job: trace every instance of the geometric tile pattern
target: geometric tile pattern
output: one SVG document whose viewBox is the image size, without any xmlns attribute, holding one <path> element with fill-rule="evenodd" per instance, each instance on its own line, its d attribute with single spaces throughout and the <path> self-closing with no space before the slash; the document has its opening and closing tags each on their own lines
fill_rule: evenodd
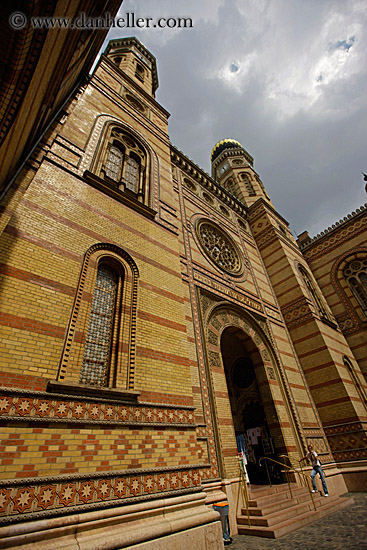
<svg viewBox="0 0 367 550">
<path fill-rule="evenodd" d="M 328 438 L 331 450 L 332 450 L 334 458 L 337 462 L 346 460 L 365 459 L 367 458 L 367 423 L 356 422 L 358 423 L 351 423 L 340 426 L 336 426 L 325 428 L 325 432 Z"/>
<path fill-rule="evenodd" d="M 313 318 L 313 306 L 307 298 L 303 297 L 295 301 L 283 308 L 283 315 L 286 323 L 289 328 L 292 328 L 302 323 L 308 319 Z"/>
<path fill-rule="evenodd" d="M 124 405 L 88 398 L 82 400 L 51 396 L 45 392 L 28 392 L 24 390 L 19 390 L 0 388 L 0 417 L 11 419 L 21 418 L 35 420 L 45 420 L 53 422 L 68 421 L 66 422 L 100 423 L 112 422 L 118 424 L 181 425 L 194 425 L 194 416 L 192 407 L 169 406 L 145 404 L 131 405 Z"/>
<path fill-rule="evenodd" d="M 50 515 L 55 515 L 67 512 L 85 511 L 105 505 L 119 505 L 141 499 L 156 498 L 162 494 L 169 495 L 195 491 L 201 483 L 201 474 L 198 466 L 185 467 L 171 469 L 158 468 L 146 470 L 133 470 L 102 474 L 70 476 L 58 476 L 47 478 L 32 478 L 25 480 L 10 480 L 0 483 L 0 524 L 7 524 L 19 521 L 28 521 Z"/>
</svg>

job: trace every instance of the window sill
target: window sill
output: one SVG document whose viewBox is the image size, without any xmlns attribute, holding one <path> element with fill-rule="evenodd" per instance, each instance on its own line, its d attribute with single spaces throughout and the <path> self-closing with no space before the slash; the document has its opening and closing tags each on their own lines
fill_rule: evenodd
<svg viewBox="0 0 367 550">
<path fill-rule="evenodd" d="M 320 320 L 325 324 L 336 330 L 338 329 L 338 324 L 334 322 L 328 318 L 323 316 L 320 316 Z"/>
<path fill-rule="evenodd" d="M 55 393 L 83 397 L 90 397 L 102 399 L 116 400 L 118 401 L 132 403 L 137 403 L 140 392 L 132 390 L 121 390 L 113 388 L 107 388 L 98 386 L 84 385 L 85 384 L 76 385 L 72 383 L 48 380 L 46 391 L 51 393 Z"/>
<path fill-rule="evenodd" d="M 155 218 L 157 212 L 144 204 L 135 199 L 132 193 L 129 193 L 122 191 L 113 185 L 98 176 L 97 176 L 88 170 L 84 172 L 83 177 L 86 182 L 96 188 L 113 198 L 122 203 L 151 219 Z"/>
</svg>

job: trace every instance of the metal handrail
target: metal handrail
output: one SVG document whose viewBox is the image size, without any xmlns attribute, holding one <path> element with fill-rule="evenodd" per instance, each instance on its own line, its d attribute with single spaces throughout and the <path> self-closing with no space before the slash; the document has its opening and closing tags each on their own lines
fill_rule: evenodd
<svg viewBox="0 0 367 550">
<path fill-rule="evenodd" d="M 248 494 L 247 485 L 244 469 L 244 463 L 242 458 L 238 456 L 240 473 L 241 480 L 241 484 L 244 498 L 246 507 L 246 511 L 248 520 L 249 527 L 251 527 L 251 524 L 249 512 L 249 498 Z"/>
<path fill-rule="evenodd" d="M 275 463 L 280 465 L 288 470 L 287 474 L 291 471 L 298 475 L 303 475 L 307 480 L 307 486 L 312 503 L 315 511 L 316 511 L 316 507 L 312 493 L 310 487 L 308 483 L 308 477 L 303 471 L 299 472 L 294 469 L 294 468 L 283 463 L 270 458 L 271 457 L 261 457 L 259 461 L 259 463 L 260 467 L 263 460 L 267 461 L 267 460 Z M 265 464 L 268 476 L 270 488 L 272 485 L 267 465 L 266 461 Z M 289 480 L 287 475 L 286 476 L 291 496 L 291 498 L 293 498 Z M 287 457 L 290 462 L 288 455 L 281 455 Z"/>
</svg>

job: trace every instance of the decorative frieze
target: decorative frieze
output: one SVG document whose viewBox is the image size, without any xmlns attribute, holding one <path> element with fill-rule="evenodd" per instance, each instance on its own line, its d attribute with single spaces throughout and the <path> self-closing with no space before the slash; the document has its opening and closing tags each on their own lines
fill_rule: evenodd
<svg viewBox="0 0 367 550">
<path fill-rule="evenodd" d="M 70 476 L 59 476 L 43 478 L 30 478 L 26 480 L 10 480 L 0 483 L 0 524 L 7 524 L 22 521 L 28 521 L 50 516 L 67 513 L 84 512 L 92 509 L 111 506 L 159 497 L 176 495 L 197 490 L 201 483 L 200 466 L 191 467 L 176 467 L 172 469 L 157 468 L 146 470 L 131 470 L 103 474 Z"/>
<path fill-rule="evenodd" d="M 283 316 L 286 323 L 288 327 L 292 327 L 297 325 L 303 322 L 307 319 L 314 317 L 313 308 L 312 304 L 307 298 L 303 297 L 304 298 L 299 299 L 289 305 L 283 309 Z"/>
<path fill-rule="evenodd" d="M 74 396 L 57 395 L 50 395 L 45 392 L 28 392 L 24 390 L 17 390 L 6 388 L 0 388 L 0 418 L 11 420 L 17 420 L 21 419 L 34 421 L 87 423 L 96 424 L 107 423 L 133 425 L 178 425 L 183 426 L 188 424 L 191 428 L 194 424 L 194 415 L 191 407 L 174 407 L 151 404 L 123 404 L 111 401 L 105 402 L 101 400 L 89 398 L 83 398 L 79 399 Z"/>
</svg>

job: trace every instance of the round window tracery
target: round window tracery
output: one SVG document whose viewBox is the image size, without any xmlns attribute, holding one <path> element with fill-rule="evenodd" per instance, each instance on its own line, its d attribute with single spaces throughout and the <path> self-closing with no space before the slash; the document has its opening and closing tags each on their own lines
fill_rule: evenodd
<svg viewBox="0 0 367 550">
<path fill-rule="evenodd" d="M 213 223 L 206 220 L 203 220 L 197 224 L 196 232 L 200 243 L 206 253 L 215 264 L 220 268 L 231 274 L 237 275 L 241 273 L 243 269 L 243 266 L 240 254 L 235 244 L 229 236 Z"/>
<path fill-rule="evenodd" d="M 143 113 L 145 112 L 145 107 L 141 104 L 139 100 L 138 100 L 133 96 L 129 94 L 126 94 L 125 97 L 126 100 L 136 109 Z"/>
<path fill-rule="evenodd" d="M 230 216 L 230 214 L 226 208 L 224 208 L 221 204 L 220 206 L 220 210 L 222 214 L 229 218 Z"/>
<path fill-rule="evenodd" d="M 186 178 L 183 179 L 185 180 L 183 180 L 186 187 L 193 192 L 195 192 L 196 194 L 197 188 L 196 190 L 196 185 L 190 180 Z"/>
<path fill-rule="evenodd" d="M 212 205 L 214 204 L 214 202 L 211 196 L 204 192 L 203 195 L 204 200 L 209 204 Z"/>
</svg>

